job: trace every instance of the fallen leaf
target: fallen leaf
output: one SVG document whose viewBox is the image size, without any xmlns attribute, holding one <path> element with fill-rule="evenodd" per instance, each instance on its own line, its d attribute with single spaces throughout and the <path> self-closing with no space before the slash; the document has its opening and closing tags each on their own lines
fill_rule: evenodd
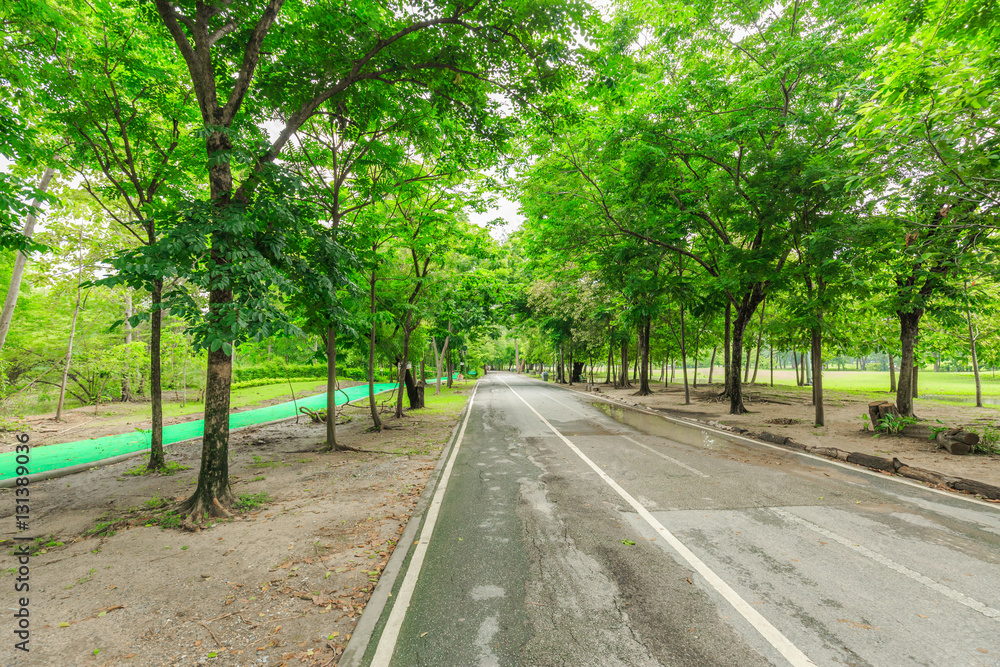
<svg viewBox="0 0 1000 667">
<path fill-rule="evenodd" d="M 202 640 L 197 640 L 196 642 L 195 640 L 194 646 L 197 647 L 201 645 L 202 644 Z"/>
<path fill-rule="evenodd" d="M 990 653 L 985 649 L 981 648 L 977 648 L 977 650 L 983 653 Z"/>
<path fill-rule="evenodd" d="M 927 616 L 920 614 L 918 614 L 919 617 L 924 618 L 928 618 Z"/>
<path fill-rule="evenodd" d="M 67 622 L 61 622 L 56 626 L 59 627 L 70 627 L 71 624 Z"/>
<path fill-rule="evenodd" d="M 427 635 L 429 633 L 427 632 L 423 632 L 420 636 L 421 638 Z"/>
</svg>

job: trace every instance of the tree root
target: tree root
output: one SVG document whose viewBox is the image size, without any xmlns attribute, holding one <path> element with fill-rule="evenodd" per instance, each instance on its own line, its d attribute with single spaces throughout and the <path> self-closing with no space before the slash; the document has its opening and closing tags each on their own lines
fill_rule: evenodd
<svg viewBox="0 0 1000 667">
<path fill-rule="evenodd" d="M 178 512 L 186 515 L 181 524 L 182 529 L 194 532 L 200 530 L 200 522 L 207 518 L 233 518 L 233 514 L 220 502 L 219 498 L 214 496 L 208 501 L 197 491 L 193 496 L 178 506 Z M 230 497 L 225 499 L 231 500 L 232 493 L 227 490 L 226 495 Z"/>
</svg>

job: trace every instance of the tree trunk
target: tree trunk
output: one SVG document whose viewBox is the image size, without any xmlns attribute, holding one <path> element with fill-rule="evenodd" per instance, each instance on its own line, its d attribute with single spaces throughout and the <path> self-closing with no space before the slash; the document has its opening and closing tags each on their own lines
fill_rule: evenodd
<svg viewBox="0 0 1000 667">
<path fill-rule="evenodd" d="M 369 403 L 370 411 L 373 423 L 373 430 L 380 433 L 383 427 L 381 418 L 378 413 L 375 397 L 374 384 L 374 361 L 376 334 L 376 324 L 374 316 L 376 312 L 375 302 L 376 271 L 373 267 L 370 279 L 370 313 L 372 317 L 369 345 L 368 373 L 369 397 Z"/>
<path fill-rule="evenodd" d="M 749 384 L 755 385 L 758 371 L 760 356 L 762 341 L 763 325 L 766 307 L 766 299 L 761 305 L 761 309 L 755 359 L 753 374 Z"/>
<path fill-rule="evenodd" d="M 818 426 L 825 426 L 824 415 L 824 409 L 822 383 L 822 312 L 817 311 L 818 324 L 812 328 L 811 352 L 812 360 L 813 388 L 813 394 L 815 410 L 815 424 Z"/>
<path fill-rule="evenodd" d="M 447 363 L 447 374 L 446 385 L 449 389 L 453 387 L 454 376 L 455 372 L 454 373 L 453 350 L 449 349 L 446 357 Z"/>
<path fill-rule="evenodd" d="M 162 368 L 161 360 L 163 311 L 161 307 L 162 303 L 163 281 L 159 279 L 152 282 L 150 333 L 150 387 L 152 414 L 150 456 L 147 468 L 152 471 L 162 469 L 165 465 L 165 456 L 163 446 Z M 227 385 L 226 412 L 226 431 L 228 440 L 228 387 Z M 228 478 L 226 484 L 228 489 Z"/>
<path fill-rule="evenodd" d="M 774 387 L 774 356 L 773 347 L 769 347 L 769 352 L 770 374 L 770 387 Z"/>
<path fill-rule="evenodd" d="M 640 373 L 640 388 L 636 395 L 643 396 L 652 394 L 649 384 L 649 345 L 651 325 L 650 318 L 648 315 L 640 326 L 639 347 L 641 352 Z"/>
<path fill-rule="evenodd" d="M 686 361 L 686 339 L 684 317 L 684 307 L 682 303 L 680 306 L 680 354 L 682 362 L 685 402 L 685 406 L 690 404 L 690 390 L 688 384 L 688 379 Z"/>
<path fill-rule="evenodd" d="M 890 392 L 895 392 L 897 388 L 895 368 L 894 361 L 894 355 L 890 352 L 888 355 L 889 368 L 890 374 Z"/>
<path fill-rule="evenodd" d="M 411 332 L 408 327 L 404 325 L 403 330 L 403 346 L 401 359 L 399 365 L 399 371 L 398 375 L 399 385 L 396 404 L 395 417 L 398 419 L 403 417 L 403 396 L 404 390 L 409 395 L 409 387 L 407 384 L 409 357 L 409 344 Z M 412 377 L 409 382 L 412 384 Z"/>
<path fill-rule="evenodd" d="M 126 353 L 125 360 L 125 371 L 121 380 L 121 402 L 131 402 L 132 398 L 131 387 L 131 374 L 132 370 L 131 363 L 131 345 L 133 337 L 132 327 L 129 320 L 133 315 L 133 307 L 132 294 L 130 288 L 126 286 L 125 291 L 126 302 L 125 305 L 125 322 L 124 320 Z"/>
<path fill-rule="evenodd" d="M 793 360 L 793 367 L 797 386 L 802 386 L 803 383 L 800 376 L 799 361 L 797 351 L 793 348 L 792 352 Z"/>
<path fill-rule="evenodd" d="M 81 303 L 83 262 L 82 247 L 80 250 L 81 254 L 78 272 L 78 286 L 75 306 L 71 322 L 71 328 L 64 367 L 60 385 L 60 391 L 55 418 L 55 421 L 61 421 L 68 381 L 68 373 L 71 363 L 77 321 Z"/>
<path fill-rule="evenodd" d="M 627 338 L 621 342 L 621 373 L 620 377 L 621 383 L 621 388 L 631 388 L 632 386 L 628 378 L 629 365 L 628 354 L 628 350 L 629 342 Z"/>
<path fill-rule="evenodd" d="M 608 361 L 606 374 L 605 385 L 610 384 L 612 380 L 613 352 L 613 327 L 609 327 L 608 340 Z"/>
<path fill-rule="evenodd" d="M 520 366 L 519 348 L 517 339 L 515 339 L 515 364 L 516 374 L 520 374 L 521 371 Z"/>
<path fill-rule="evenodd" d="M 714 363 L 716 356 L 717 349 L 717 345 L 713 346 L 713 347 L 709 370 L 708 380 L 707 381 L 710 386 L 712 382 L 712 378 L 714 370 Z"/>
<path fill-rule="evenodd" d="M 731 335 L 732 343 L 732 353 L 730 375 L 730 414 L 743 414 L 747 412 L 743 402 L 740 367 L 742 353 L 743 339 L 746 327 L 752 317 L 755 310 L 764 297 L 759 285 L 741 299 L 741 304 L 737 309 L 736 317 L 733 323 Z"/>
<path fill-rule="evenodd" d="M 724 396 L 730 396 L 732 391 L 731 382 L 731 368 L 732 364 L 731 353 L 732 321 L 731 316 L 732 304 L 727 300 L 725 308 L 724 343 Z"/>
<path fill-rule="evenodd" d="M 976 393 L 976 407 L 983 408 L 982 395 L 982 387 L 977 354 L 977 339 L 970 315 L 966 310 L 971 355 L 971 359 L 974 377 Z"/>
<path fill-rule="evenodd" d="M 569 366 L 570 370 L 569 377 L 569 384 L 572 385 L 574 381 L 575 369 L 574 359 L 573 352 L 574 352 L 573 347 L 572 338 L 569 343 Z"/>
<path fill-rule="evenodd" d="M 326 431 L 326 444 L 320 451 L 340 451 L 344 449 L 339 446 L 336 439 L 336 332 L 332 325 L 327 327 L 325 339 L 327 359 L 327 408 Z"/>
<path fill-rule="evenodd" d="M 744 365 L 743 380 L 744 385 L 749 382 L 750 360 L 752 353 L 752 348 L 747 348 L 746 353 L 746 357 Z"/>
<path fill-rule="evenodd" d="M 0 316 L 0 352 L 2 352 L 9 330 L 19 293 L 27 258 L 23 253 L 18 252 L 16 256 L 9 287 Z M 22 233 L 25 238 L 29 239 L 33 236 L 33 232 L 37 217 L 36 212 L 41 203 L 37 198 L 31 203 L 31 210 L 27 216 Z M 47 191 L 54 174 L 54 168 L 46 168 L 37 186 L 38 190 L 43 193 Z"/>
<path fill-rule="evenodd" d="M 899 412 L 902 416 L 913 416 L 914 354 L 915 343 L 923 310 L 918 309 L 908 313 L 897 312 L 900 322 L 901 356 L 896 396 L 896 405 Z"/>
<path fill-rule="evenodd" d="M 918 387 L 919 367 L 914 363 L 912 374 L 912 398 L 919 398 Z"/>
</svg>

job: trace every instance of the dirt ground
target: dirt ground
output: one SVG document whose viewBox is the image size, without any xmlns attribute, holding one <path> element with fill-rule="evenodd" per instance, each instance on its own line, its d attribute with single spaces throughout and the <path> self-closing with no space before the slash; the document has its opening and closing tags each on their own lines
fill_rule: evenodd
<svg viewBox="0 0 1000 667">
<path fill-rule="evenodd" d="M 602 384 L 597 385 L 600 395 L 637 404 L 673 415 L 729 426 L 736 426 L 755 432 L 765 431 L 784 436 L 809 446 L 836 447 L 844 450 L 900 459 L 904 464 L 1000 486 L 1000 456 L 993 454 L 952 455 L 926 439 L 881 435 L 876 438 L 862 429 L 861 415 L 867 413 L 868 402 L 874 400 L 895 400 L 888 392 L 873 392 L 871 396 L 863 398 L 845 392 L 825 391 L 824 407 L 826 427 L 813 426 L 814 411 L 809 391 L 787 387 L 752 386 L 745 389 L 745 406 L 749 412 L 743 415 L 729 415 L 729 398 L 721 399 L 722 384 L 703 385 L 691 390 L 691 405 L 685 405 L 683 385 L 673 384 L 666 388 L 656 382 L 653 395 L 644 397 L 634 396 L 639 384 L 630 389 L 614 389 Z M 913 412 L 922 420 L 934 423 L 939 420 L 949 427 L 962 425 L 976 429 L 977 424 L 1000 421 L 1000 414 L 996 409 L 957 405 L 917 398 Z M 575 384 L 571 388 L 585 392 L 585 385 Z"/>
<path fill-rule="evenodd" d="M 413 413 L 398 421 L 385 414 L 386 430 L 379 434 L 367 433 L 366 407 L 346 407 L 355 420 L 338 428 L 338 437 L 348 445 L 379 453 L 316 453 L 326 427 L 300 420 L 233 431 L 230 440 L 230 469 L 235 495 L 268 493 L 270 501 L 194 533 L 157 525 L 172 504 L 191 495 L 200 458 L 200 442 L 172 445 L 167 460 L 189 467 L 169 476 L 133 476 L 123 474 L 141 463 L 141 458 L 31 485 L 31 534 L 45 537 L 34 542 L 30 574 L 31 652 L 16 654 L 8 631 L 0 647 L 1 665 L 335 665 L 458 418 L 462 400 Z M 13 490 L 0 488 L 0 536 L 5 554 L 13 552 Z M 0 582 L 13 609 L 14 559 L 6 555 Z M 468 396 L 472 383 L 457 393 Z"/>
</svg>

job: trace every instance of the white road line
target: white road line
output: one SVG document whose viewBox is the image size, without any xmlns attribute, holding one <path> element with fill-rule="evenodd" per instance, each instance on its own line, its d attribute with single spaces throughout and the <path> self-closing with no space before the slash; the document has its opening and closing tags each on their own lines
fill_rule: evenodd
<svg viewBox="0 0 1000 667">
<path fill-rule="evenodd" d="M 814 663 L 796 646 L 756 610 L 752 607 L 712 570 L 661 524 L 647 509 L 628 493 L 575 445 L 554 427 L 508 384 L 500 377 L 499 379 L 554 433 L 628 503 L 671 547 L 748 621 L 761 635 L 770 644 L 795 667 L 810 666 L 816 667 Z"/>
<path fill-rule="evenodd" d="M 392 657 L 402 624 L 409 606 L 438 516 L 445 491 L 472 411 L 474 399 L 478 386 L 478 382 L 469 400 L 466 415 L 452 451 L 432 500 L 415 549 L 405 576 L 397 595 L 396 600 L 382 633 L 375 654 L 371 663 L 371 667 L 387 667 Z"/>
<path fill-rule="evenodd" d="M 648 450 L 653 453 L 673 463 L 678 466 L 704 478 L 710 478 L 710 476 L 676 459 L 656 450 L 651 447 L 632 438 L 626 435 L 621 435 L 620 437 Z"/>
<path fill-rule="evenodd" d="M 990 618 L 1000 619 L 1000 610 L 992 608 L 960 592 L 950 588 L 932 579 L 846 538 L 785 510 L 771 507 L 771 511 L 785 519 L 826 537 L 880 564 L 952 599 Z"/>
</svg>

